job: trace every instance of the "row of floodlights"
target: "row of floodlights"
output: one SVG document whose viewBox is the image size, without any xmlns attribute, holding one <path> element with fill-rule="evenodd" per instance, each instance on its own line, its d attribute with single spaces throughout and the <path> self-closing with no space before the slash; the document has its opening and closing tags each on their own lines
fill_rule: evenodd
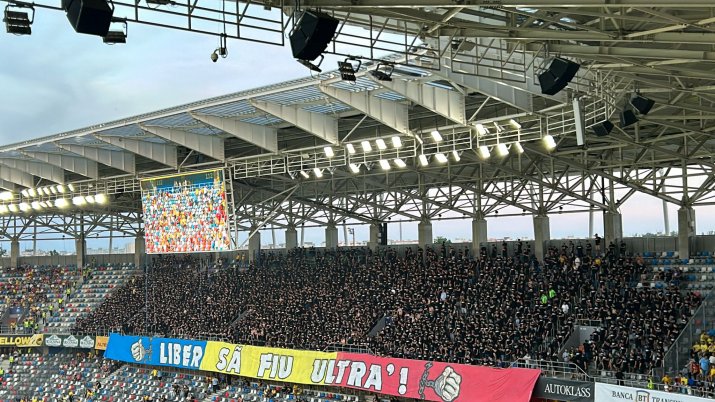
<svg viewBox="0 0 715 402">
<path fill-rule="evenodd" d="M 105 194 L 95 194 L 97 195 L 77 196 L 73 197 L 71 200 L 67 198 L 58 198 L 53 201 L 42 201 L 22 202 L 18 204 L 7 204 L 9 205 L 0 204 L 0 215 L 22 212 L 24 213 L 32 211 L 40 211 L 51 208 L 66 209 L 72 205 L 80 207 L 94 204 L 103 205 L 107 203 L 108 199 Z"/>
<path fill-rule="evenodd" d="M 25 189 L 21 191 L 21 195 L 25 198 L 32 198 L 55 195 L 61 194 L 65 194 L 67 192 L 75 192 L 75 187 L 71 183 L 66 186 L 62 185 L 56 185 Z"/>
</svg>

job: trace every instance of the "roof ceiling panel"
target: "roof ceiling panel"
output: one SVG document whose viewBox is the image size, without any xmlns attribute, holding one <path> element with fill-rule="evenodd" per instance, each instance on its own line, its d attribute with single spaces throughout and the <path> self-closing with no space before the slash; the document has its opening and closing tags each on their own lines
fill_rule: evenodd
<svg viewBox="0 0 715 402">
<path fill-rule="evenodd" d="M 237 101 L 196 110 L 197 113 L 225 117 L 254 113 L 256 109 L 246 100 Z"/>
</svg>

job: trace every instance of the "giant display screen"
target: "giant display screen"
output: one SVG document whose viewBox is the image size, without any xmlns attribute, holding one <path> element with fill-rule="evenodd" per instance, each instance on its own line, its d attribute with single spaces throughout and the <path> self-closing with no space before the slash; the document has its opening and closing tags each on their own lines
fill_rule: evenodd
<svg viewBox="0 0 715 402">
<path fill-rule="evenodd" d="M 141 180 L 146 252 L 151 254 L 209 252 L 230 250 L 230 236 L 227 222 L 226 193 L 223 170 L 212 170 L 180 175 L 167 176 Z"/>
</svg>

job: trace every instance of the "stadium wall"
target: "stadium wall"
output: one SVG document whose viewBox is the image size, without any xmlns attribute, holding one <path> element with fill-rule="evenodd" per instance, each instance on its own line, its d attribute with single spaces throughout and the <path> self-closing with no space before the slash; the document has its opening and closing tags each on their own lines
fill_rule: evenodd
<svg viewBox="0 0 715 402">
<path fill-rule="evenodd" d="M 60 265 L 67 266 L 76 264 L 77 260 L 75 255 L 60 255 L 56 256 L 25 256 L 19 258 L 19 265 Z M 134 254 L 97 254 L 95 255 L 88 255 L 85 260 L 89 263 L 95 261 L 99 263 L 110 263 L 115 264 L 130 263 L 134 263 Z M 10 266 L 10 257 L 2 257 L 0 260 L 0 266 L 6 267 Z"/>
</svg>

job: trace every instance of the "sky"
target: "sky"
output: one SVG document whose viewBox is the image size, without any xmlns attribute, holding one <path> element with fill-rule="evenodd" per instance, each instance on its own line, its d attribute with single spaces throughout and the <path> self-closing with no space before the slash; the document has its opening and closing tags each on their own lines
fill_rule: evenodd
<svg viewBox="0 0 715 402">
<path fill-rule="evenodd" d="M 7 144 L 53 134 L 216 96 L 306 76 L 309 72 L 293 60 L 290 48 L 233 40 L 228 41 L 229 57 L 212 63 L 209 56 L 218 45 L 217 37 L 134 24 L 130 25 L 127 45 L 103 45 L 101 38 L 76 34 L 62 12 L 38 10 L 31 36 L 15 36 L 2 32 L 0 38 L 0 143 Z M 635 195 L 622 207 L 624 235 L 664 231 L 662 201 L 645 195 Z M 488 234 L 490 238 L 533 238 L 532 217 L 488 219 Z M 553 215 L 550 224 L 552 238 L 588 236 L 588 213 Z M 471 238 L 471 221 L 433 221 L 433 235 L 452 239 Z M 715 228 L 715 216 L 710 208 L 696 208 L 699 234 Z M 324 231 L 318 228 L 306 229 L 305 240 L 320 244 L 324 241 Z M 402 240 L 416 239 L 416 223 L 402 224 Z M 677 206 L 669 204 L 670 229 L 677 230 Z M 59 241 L 45 246 L 59 250 L 75 248 L 71 241 Z M 368 239 L 368 227 L 356 227 L 356 240 Z M 399 239 L 399 224 L 390 224 L 389 239 Z M 599 212 L 595 219 L 594 232 L 603 233 L 603 223 Z M 89 247 L 106 247 L 106 240 L 91 240 Z M 263 232 L 263 244 L 272 243 L 272 232 Z M 276 243 L 284 242 L 284 234 L 277 230 Z M 324 70 L 336 65 L 333 58 L 324 64 Z M 114 246 L 122 246 L 125 240 L 116 240 Z M 342 242 L 344 237 L 342 228 L 338 233 Z"/>
</svg>

